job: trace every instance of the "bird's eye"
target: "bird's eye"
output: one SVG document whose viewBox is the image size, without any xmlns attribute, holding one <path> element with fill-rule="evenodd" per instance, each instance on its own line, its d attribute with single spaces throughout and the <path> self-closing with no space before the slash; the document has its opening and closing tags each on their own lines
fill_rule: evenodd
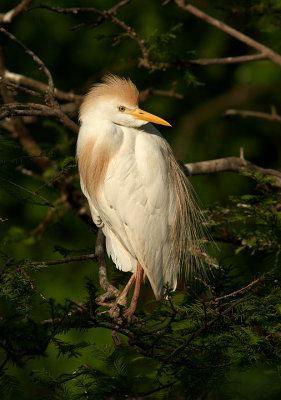
<svg viewBox="0 0 281 400">
<path fill-rule="evenodd" d="M 119 111 L 124 112 L 126 109 L 126 107 L 122 106 L 120 106 L 119 109 Z"/>
</svg>

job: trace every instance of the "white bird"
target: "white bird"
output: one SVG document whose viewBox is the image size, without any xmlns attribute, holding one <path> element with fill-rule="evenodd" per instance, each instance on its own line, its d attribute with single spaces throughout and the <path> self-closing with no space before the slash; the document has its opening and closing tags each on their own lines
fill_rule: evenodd
<svg viewBox="0 0 281 400">
<path fill-rule="evenodd" d="M 183 267 L 187 272 L 200 256 L 202 237 L 202 219 L 193 198 L 191 185 L 176 160 L 168 143 L 150 122 L 170 126 L 168 122 L 138 108 L 139 93 L 132 81 L 112 75 L 106 75 L 101 83 L 94 85 L 85 97 L 80 110 L 80 120 L 81 124 L 77 145 L 77 157 L 82 191 L 87 198 L 94 223 L 101 228 L 106 238 L 106 250 L 119 270 L 132 272 L 132 277 L 123 292 L 126 296 L 135 281 L 135 289 L 131 303 L 127 311 L 127 317 L 131 318 L 136 306 L 143 274 L 147 276 L 157 300 L 162 296 L 167 283 L 172 290 L 176 288 L 179 275 Z"/>
</svg>

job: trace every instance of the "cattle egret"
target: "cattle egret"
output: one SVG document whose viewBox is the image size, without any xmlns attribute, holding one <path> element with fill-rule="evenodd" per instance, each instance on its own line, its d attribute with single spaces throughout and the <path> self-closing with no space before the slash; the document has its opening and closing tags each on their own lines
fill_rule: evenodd
<svg viewBox="0 0 281 400">
<path fill-rule="evenodd" d="M 143 276 L 148 278 L 156 298 L 162 297 L 166 283 L 172 289 L 176 289 L 178 276 L 182 270 L 189 271 L 192 265 L 200 265 L 200 255 L 202 239 L 202 219 L 193 198 L 191 185 L 176 160 L 169 145 L 152 123 L 170 126 L 165 120 L 140 109 L 138 105 L 139 92 L 131 80 L 118 77 L 110 74 L 105 76 L 102 82 L 94 85 L 85 97 L 80 110 L 80 128 L 77 145 L 77 157 L 82 190 L 88 201 L 93 221 L 103 232 L 106 238 L 106 250 L 118 269 L 133 273 L 121 297 L 124 301 L 124 297 L 135 282 L 135 288 L 131 303 L 126 312 L 126 318 L 131 319 L 135 310 Z"/>
</svg>

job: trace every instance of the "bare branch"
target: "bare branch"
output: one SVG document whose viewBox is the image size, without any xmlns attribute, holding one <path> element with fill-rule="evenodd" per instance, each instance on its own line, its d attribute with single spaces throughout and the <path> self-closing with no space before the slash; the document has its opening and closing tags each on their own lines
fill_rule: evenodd
<svg viewBox="0 0 281 400">
<path fill-rule="evenodd" d="M 203 59 L 198 59 L 190 60 L 189 63 L 199 65 L 215 65 L 228 64 L 241 63 L 267 59 L 267 56 L 261 53 L 257 54 L 249 55 L 230 57 L 220 58 L 207 59 L 209 58 Z"/>
<path fill-rule="evenodd" d="M 262 112 L 245 110 L 231 109 L 229 109 L 225 111 L 224 115 L 229 116 L 240 116 L 245 118 L 246 117 L 251 117 L 263 119 L 273 122 L 276 122 L 281 123 L 281 116 L 277 114 L 274 112 L 270 113 L 266 113 Z"/>
<path fill-rule="evenodd" d="M 111 8 L 105 11 L 108 15 L 112 14 L 116 15 L 118 9 L 130 3 L 132 1 L 130 0 L 124 0 L 122 1 L 121 1 Z M 102 15 L 104 16 L 100 16 L 94 24 L 92 23 L 86 22 L 88 23 L 82 23 L 75 26 L 70 29 L 72 30 L 77 29 L 87 25 L 93 25 L 96 27 L 98 26 L 105 20 L 106 16 Z"/>
<path fill-rule="evenodd" d="M 78 133 L 79 129 L 78 125 L 71 120 L 67 115 L 63 113 L 58 105 L 55 107 L 50 107 L 46 105 L 35 103 L 6 103 L 1 107 L 0 116 L 0 120 L 10 117 L 34 116 L 45 117 L 49 117 L 58 119 L 65 126 L 71 130 L 75 133 Z"/>
<path fill-rule="evenodd" d="M 21 118 L 12 118 L 5 121 L 5 128 L 11 132 L 13 137 L 19 140 L 21 144 L 32 157 L 36 157 L 34 159 L 37 164 L 41 169 L 45 170 L 50 167 L 51 161 L 46 157 L 39 156 L 43 153 L 40 148 L 27 129 L 23 122 Z M 13 104 L 15 101 L 15 97 L 4 85 L 0 85 L 0 93 L 4 103 L 8 103 Z M 0 46 L 0 77 L 3 78 L 6 70 L 2 46 Z M 0 108 L 3 109 L 4 105 Z"/>
<path fill-rule="evenodd" d="M 185 158 L 188 145 L 190 142 L 192 137 L 198 128 L 198 126 L 207 122 L 212 118 L 221 114 L 228 108 L 241 107 L 248 102 L 264 91 L 264 87 L 259 85 L 248 85 L 245 84 L 241 85 L 236 85 L 217 95 L 196 106 L 180 117 L 177 124 L 178 134 L 174 142 L 174 149 L 179 159 Z"/>
<path fill-rule="evenodd" d="M 24 49 L 25 53 L 29 55 L 39 66 L 40 70 L 42 70 L 46 76 L 48 80 L 48 84 L 47 88 L 46 93 L 47 98 L 51 105 L 53 105 L 54 101 L 54 84 L 52 76 L 49 70 L 41 59 L 31 50 L 11 33 L 6 30 L 5 28 L 1 27 L 0 28 L 0 32 L 1 32 L 7 36 L 21 47 Z"/>
<path fill-rule="evenodd" d="M 251 288 L 251 287 L 256 285 L 264 280 L 264 277 L 262 276 L 253 281 L 251 283 L 244 287 L 231 293 L 224 296 L 215 298 L 214 300 L 217 302 L 223 300 L 227 298 L 236 296 L 241 293 Z"/>
<path fill-rule="evenodd" d="M 276 187 L 281 187 L 281 172 L 271 169 L 265 169 L 254 164 L 242 158 L 238 157 L 228 157 L 224 158 L 194 163 L 186 164 L 185 165 L 189 175 L 197 175 L 214 173 L 230 171 L 239 173 L 248 170 L 255 172 L 257 172 L 263 176 L 272 178 Z"/>
<path fill-rule="evenodd" d="M 79 7 L 71 8 L 53 7 L 45 5 L 40 5 L 33 8 L 42 8 L 59 13 L 66 14 L 72 14 L 76 15 L 81 13 L 94 14 L 103 17 L 97 22 L 100 23 L 104 20 L 109 20 L 120 27 L 124 31 L 125 31 L 127 35 L 137 43 L 139 47 L 143 57 L 139 60 L 139 66 L 143 66 L 147 68 L 153 68 L 149 60 L 149 51 L 146 47 L 145 40 L 141 39 L 134 29 L 130 26 L 113 15 L 112 9 L 103 11 L 92 7 Z"/>
<path fill-rule="evenodd" d="M 70 257 L 62 259 L 47 261 L 40 261 L 26 262 L 25 265 L 32 265 L 36 266 L 43 265 L 55 265 L 73 262 L 84 261 L 92 260 L 96 260 L 97 258 L 98 257 L 94 254 L 88 254 L 86 255 L 82 255 Z"/>
<path fill-rule="evenodd" d="M 65 114 L 61 111 L 60 107 L 57 107 L 55 111 L 55 115 L 60 121 L 63 125 L 75 133 L 78 134 L 79 130 L 79 126 L 74 122 Z"/>
<path fill-rule="evenodd" d="M 33 0 L 22 0 L 18 5 L 9 11 L 4 14 L 0 14 L 0 23 L 2 24 L 6 24 L 10 23 L 20 14 L 26 10 L 28 6 L 32 3 Z"/>
<path fill-rule="evenodd" d="M 110 13 L 115 14 L 116 14 L 119 8 L 123 7 L 131 2 L 133 0 L 124 0 L 122 1 L 121 1 L 114 6 L 106 12 Z"/>
<path fill-rule="evenodd" d="M 36 97 L 42 98 L 44 97 L 43 94 L 40 93 L 36 91 L 32 90 L 20 85 L 20 84 L 15 83 L 6 80 L 1 77 L 0 78 L 0 82 L 2 81 L 3 84 L 8 88 L 17 92 L 20 91 Z"/>
<path fill-rule="evenodd" d="M 0 181 L 1 180 L 10 184 L 24 191 L 25 191 L 33 196 L 37 197 L 44 201 L 46 205 L 53 207 L 52 203 L 51 203 L 44 197 L 35 192 L 28 189 L 16 183 L 2 177 L 0 177 Z"/>
<path fill-rule="evenodd" d="M 150 96 L 156 95 L 166 97 L 170 97 L 179 99 L 183 99 L 183 95 L 176 93 L 175 88 L 176 87 L 173 87 L 169 90 L 160 90 L 152 88 L 149 88 L 140 92 L 140 97 L 139 97 L 141 102 L 144 101 Z"/>
<path fill-rule="evenodd" d="M 120 291 L 109 282 L 107 272 L 107 268 L 104 248 L 105 242 L 105 237 L 101 229 L 99 229 L 97 236 L 95 248 L 95 253 L 97 257 L 98 261 L 99 269 L 99 277 L 100 285 L 105 292 L 105 293 L 98 298 L 97 301 L 102 302 L 120 296 Z"/>
<path fill-rule="evenodd" d="M 41 91 L 42 92 L 47 92 L 49 86 L 45 84 L 40 81 L 27 77 L 23 75 L 11 72 L 7 70 L 6 70 L 4 74 L 4 79 L 16 83 L 21 84 L 30 88 Z M 64 101 L 73 101 L 78 102 L 82 101 L 83 97 L 83 96 L 75 94 L 71 92 L 64 92 L 56 88 L 54 88 L 54 94 L 57 99 Z"/>
<path fill-rule="evenodd" d="M 4 79 L 0 76 L 0 83 L 2 79 L 7 85 L 14 83 L 16 89 L 24 91 L 35 96 L 41 96 L 41 94 L 36 92 L 30 91 L 24 87 L 20 86 L 21 85 L 37 90 L 41 92 L 45 92 L 49 87 L 45 84 L 32 78 L 27 77 L 23 75 L 11 72 L 6 70 L 4 74 Z M 76 115 L 80 104 L 85 96 L 80 95 L 70 92 L 64 92 L 56 88 L 54 90 L 54 94 L 57 99 L 63 101 L 67 101 L 70 103 L 63 104 L 60 106 L 62 111 L 71 114 Z M 176 87 L 175 82 L 170 90 L 161 90 L 153 88 L 148 88 L 140 92 L 140 101 L 144 101 L 150 96 L 157 96 L 170 97 L 180 99 L 184 96 L 176 92 Z"/>
<path fill-rule="evenodd" d="M 194 6 L 190 4 L 186 4 L 185 0 L 173 0 L 178 7 L 211 25 L 240 41 L 260 52 L 262 56 L 276 64 L 281 66 L 281 56 L 268 47 L 244 34 L 221 21 L 210 16 Z"/>
</svg>

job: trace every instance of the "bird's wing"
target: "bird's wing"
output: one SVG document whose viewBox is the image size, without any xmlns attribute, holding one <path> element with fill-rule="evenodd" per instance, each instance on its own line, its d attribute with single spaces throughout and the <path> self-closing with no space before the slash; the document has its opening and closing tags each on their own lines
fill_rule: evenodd
<svg viewBox="0 0 281 400">
<path fill-rule="evenodd" d="M 83 181 L 82 177 L 80 177 L 80 183 L 81 189 L 86 198 L 87 198 L 91 214 L 94 223 L 97 227 L 101 228 L 105 225 L 104 224 L 100 216 L 98 211 L 94 205 L 94 203 L 91 198 L 91 197 L 88 192 Z"/>
<path fill-rule="evenodd" d="M 110 165 L 105 181 L 102 205 L 101 216 L 110 230 L 117 237 L 119 242 L 125 247 L 127 251 L 139 261 L 149 279 L 155 294 L 158 298 L 162 293 L 163 287 L 167 282 L 173 288 L 176 284 L 176 273 L 169 268 L 169 259 L 171 252 L 171 243 L 169 239 L 169 233 L 174 217 L 174 194 L 170 191 L 168 175 L 169 171 L 162 144 L 163 139 L 158 135 L 143 132 L 136 135 L 132 147 L 132 133 L 126 145 L 126 134 L 125 136 L 125 144 Z"/>
</svg>

